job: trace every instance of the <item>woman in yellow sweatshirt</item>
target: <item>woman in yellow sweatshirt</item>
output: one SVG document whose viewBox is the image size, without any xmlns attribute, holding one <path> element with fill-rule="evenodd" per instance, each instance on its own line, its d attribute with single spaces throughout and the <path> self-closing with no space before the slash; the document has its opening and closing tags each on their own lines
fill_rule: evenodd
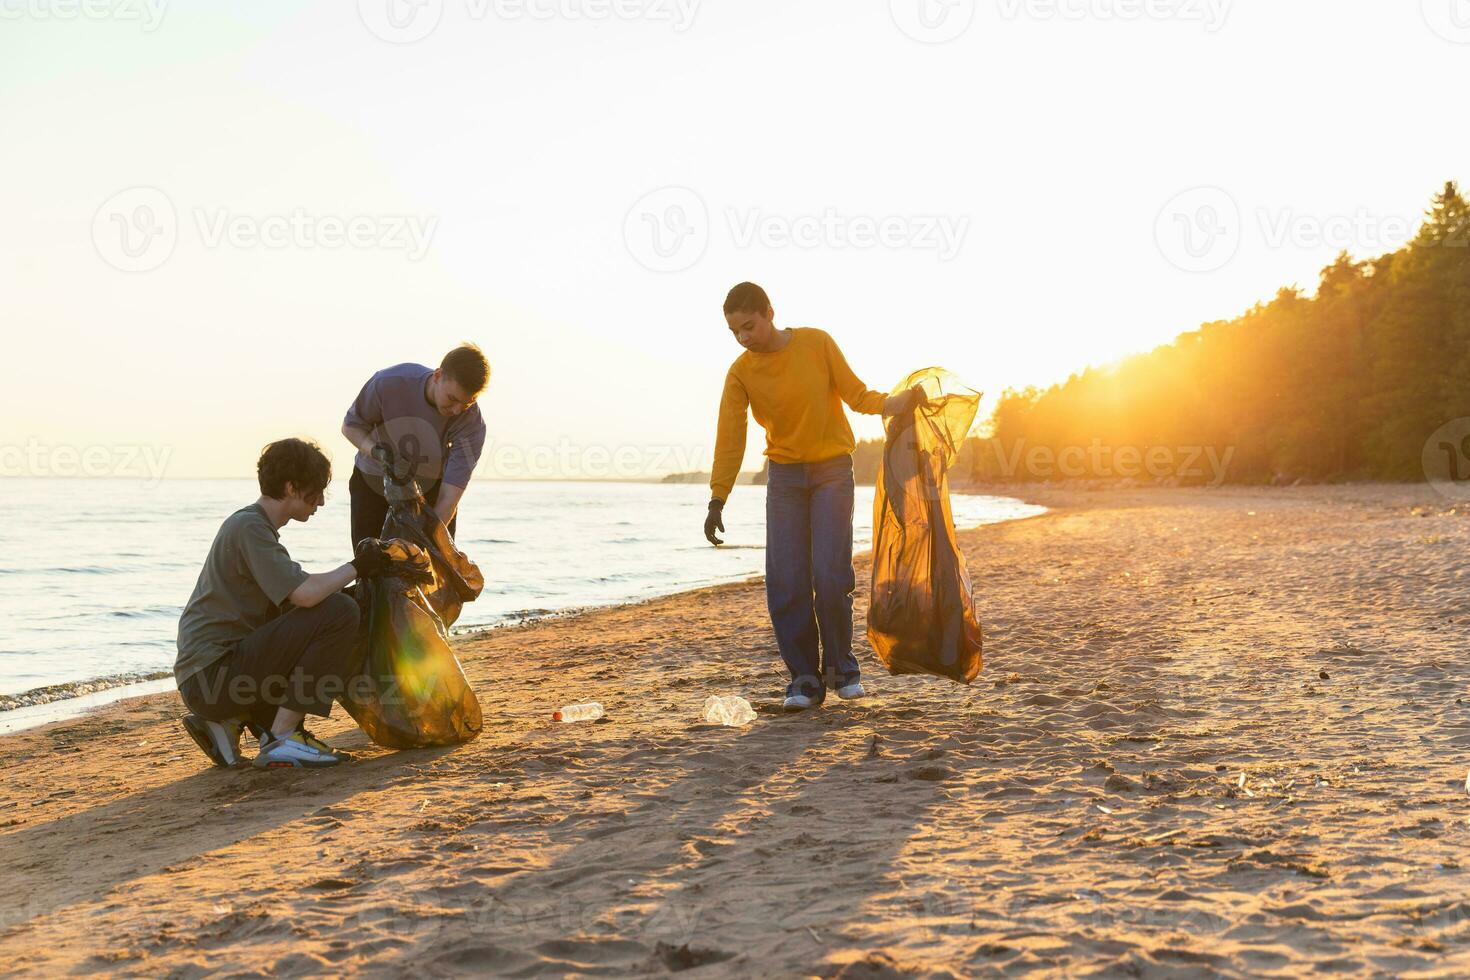
<svg viewBox="0 0 1470 980">
<path fill-rule="evenodd" d="M 745 351 L 728 371 L 721 401 L 705 535 L 713 545 L 723 543 L 714 533 L 723 530 L 722 508 L 736 480 L 746 447 L 747 409 L 765 430 L 769 463 L 766 515 L 766 593 L 778 645 L 791 677 L 785 696 L 785 707 L 795 711 L 821 704 L 829 687 L 845 700 L 864 696 L 859 666 L 852 652 L 852 594 L 856 583 L 852 562 L 854 480 L 852 461 L 855 439 L 841 404 L 859 413 L 894 415 L 924 403 L 924 392 L 918 387 L 892 397 L 868 389 L 855 375 L 830 336 L 817 328 L 775 328 L 772 304 L 762 287 L 746 282 L 731 289 L 723 308 L 729 329 Z"/>
</svg>

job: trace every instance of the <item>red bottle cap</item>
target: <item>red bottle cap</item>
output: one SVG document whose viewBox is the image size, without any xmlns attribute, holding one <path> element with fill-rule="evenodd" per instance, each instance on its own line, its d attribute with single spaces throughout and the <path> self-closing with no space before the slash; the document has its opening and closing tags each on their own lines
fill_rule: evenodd
<svg viewBox="0 0 1470 980">
<path fill-rule="evenodd" d="M 553 711 L 552 720 L 559 723 L 563 718 L 561 710 Z"/>
</svg>

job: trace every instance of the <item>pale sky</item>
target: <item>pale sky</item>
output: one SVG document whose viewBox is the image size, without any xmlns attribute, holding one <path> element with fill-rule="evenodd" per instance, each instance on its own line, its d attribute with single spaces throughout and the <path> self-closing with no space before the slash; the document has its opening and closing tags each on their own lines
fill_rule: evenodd
<svg viewBox="0 0 1470 980">
<path fill-rule="evenodd" d="M 738 352 L 719 313 L 725 290 L 745 278 L 769 288 L 781 323 L 828 329 L 868 386 L 887 390 L 913 369 L 939 363 L 986 391 L 1053 382 L 1241 311 L 1291 282 L 1307 288 L 1341 247 L 1365 258 L 1399 246 L 1445 179 L 1470 180 L 1470 135 L 1462 123 L 1470 44 L 1468 0 L 542 0 L 339 0 L 309 5 L 278 0 L 178 4 L 141 0 L 0 0 L 0 126 L 6 149 L 0 196 L 0 288 L 7 356 L 0 361 L 0 470 L 53 468 L 58 448 L 119 460 L 134 446 L 167 458 L 167 477 L 248 476 L 261 443 L 292 433 L 320 439 L 345 476 L 351 452 L 337 432 L 343 411 L 372 370 L 410 359 L 431 363 L 462 338 L 482 344 L 495 374 L 483 404 L 493 450 L 479 475 L 611 475 L 604 457 L 622 448 L 623 475 L 707 466 L 723 373 Z M 747 467 L 759 466 L 760 436 L 753 423 Z"/>
</svg>

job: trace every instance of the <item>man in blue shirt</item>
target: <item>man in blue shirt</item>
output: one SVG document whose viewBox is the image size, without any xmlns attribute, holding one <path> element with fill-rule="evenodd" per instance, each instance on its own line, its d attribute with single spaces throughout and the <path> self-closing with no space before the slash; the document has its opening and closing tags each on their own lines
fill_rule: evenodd
<svg viewBox="0 0 1470 980">
<path fill-rule="evenodd" d="M 480 348 L 467 342 L 446 355 L 437 369 L 409 362 L 379 371 L 370 378 L 347 411 L 341 432 L 358 451 L 350 483 L 352 543 L 379 536 L 388 510 L 383 488 L 385 464 L 397 481 L 416 480 L 433 510 L 454 535 L 458 505 L 483 450 L 487 431 L 476 401 L 488 384 L 491 370 Z"/>
</svg>

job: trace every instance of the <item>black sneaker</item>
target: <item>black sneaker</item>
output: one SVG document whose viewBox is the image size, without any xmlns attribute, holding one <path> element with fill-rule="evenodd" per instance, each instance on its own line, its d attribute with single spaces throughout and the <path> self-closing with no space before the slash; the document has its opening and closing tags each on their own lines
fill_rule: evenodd
<svg viewBox="0 0 1470 980">
<path fill-rule="evenodd" d="M 217 767 L 228 768 L 237 764 L 240 760 L 239 746 L 244 725 L 242 721 L 234 719 L 223 722 L 212 721 L 190 714 L 183 717 L 182 723 L 186 731 L 199 747 Z"/>
</svg>

